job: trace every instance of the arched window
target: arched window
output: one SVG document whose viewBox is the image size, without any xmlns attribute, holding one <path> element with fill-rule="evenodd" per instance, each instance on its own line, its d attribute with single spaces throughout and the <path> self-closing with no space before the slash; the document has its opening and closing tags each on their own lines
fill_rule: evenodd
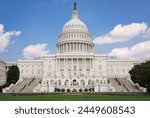
<svg viewBox="0 0 150 118">
<path fill-rule="evenodd" d="M 85 81 L 83 80 L 81 80 L 80 85 L 85 85 Z"/>
<path fill-rule="evenodd" d="M 70 35 L 69 33 L 69 37 L 70 39 Z"/>
<path fill-rule="evenodd" d="M 58 85 L 61 85 L 61 80 L 58 80 Z"/>
<path fill-rule="evenodd" d="M 54 81 L 52 80 L 50 80 L 50 84 L 53 85 L 54 83 Z"/>
<path fill-rule="evenodd" d="M 75 80 L 73 80 L 73 84 L 74 86 L 77 85 L 77 81 Z"/>
<path fill-rule="evenodd" d="M 65 85 L 69 85 L 69 80 L 66 80 L 64 84 Z"/>
<path fill-rule="evenodd" d="M 97 84 L 99 84 L 99 80 L 97 78 L 96 83 Z"/>
<path fill-rule="evenodd" d="M 92 84 L 92 81 L 90 80 L 88 80 L 88 85 Z"/>
</svg>

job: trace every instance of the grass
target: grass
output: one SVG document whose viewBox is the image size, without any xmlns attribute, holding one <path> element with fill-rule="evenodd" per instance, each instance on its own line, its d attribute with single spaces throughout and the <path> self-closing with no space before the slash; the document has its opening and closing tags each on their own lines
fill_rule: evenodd
<svg viewBox="0 0 150 118">
<path fill-rule="evenodd" d="M 109 95 L 93 94 L 90 95 L 86 94 L 82 94 L 84 95 L 78 94 L 80 95 L 74 94 L 70 95 L 64 94 L 60 95 L 56 94 L 49 94 L 45 95 L 0 95 L 0 101 L 150 101 L 150 95 Z"/>
</svg>

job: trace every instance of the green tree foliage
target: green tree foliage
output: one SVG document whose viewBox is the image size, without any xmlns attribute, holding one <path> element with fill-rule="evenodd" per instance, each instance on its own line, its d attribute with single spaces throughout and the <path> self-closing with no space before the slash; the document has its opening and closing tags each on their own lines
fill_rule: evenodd
<svg viewBox="0 0 150 118">
<path fill-rule="evenodd" d="M 67 92 L 70 92 L 70 89 L 67 89 Z"/>
<path fill-rule="evenodd" d="M 12 66 L 10 66 L 8 71 L 7 74 L 7 82 L 5 82 L 9 85 L 13 83 L 14 85 L 19 79 L 20 72 L 18 67 L 14 65 Z"/>
<path fill-rule="evenodd" d="M 10 66 L 8 71 L 7 72 L 7 77 L 6 84 L 4 84 L 4 85 L 0 87 L 0 92 L 2 92 L 2 89 L 6 87 L 8 87 L 13 83 L 14 84 L 19 80 L 20 72 L 18 67 L 14 65 L 12 66 Z"/>
<path fill-rule="evenodd" d="M 132 81 L 135 83 L 138 83 L 140 86 L 145 87 L 147 88 L 150 93 L 150 61 L 147 61 L 147 62 L 139 64 L 140 65 L 135 65 L 133 69 L 129 71 L 131 72 L 128 73 L 130 73 Z"/>
</svg>

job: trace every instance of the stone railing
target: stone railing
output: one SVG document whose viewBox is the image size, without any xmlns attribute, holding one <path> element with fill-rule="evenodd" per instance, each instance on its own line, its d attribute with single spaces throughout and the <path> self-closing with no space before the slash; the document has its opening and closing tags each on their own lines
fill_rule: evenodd
<svg viewBox="0 0 150 118">
<path fill-rule="evenodd" d="M 138 87 L 138 89 L 139 89 L 143 92 L 147 92 L 147 89 L 143 87 L 142 87 L 137 83 L 132 83 L 134 82 L 130 79 L 132 78 L 127 78 L 127 81 L 130 81 L 133 86 Z"/>
<path fill-rule="evenodd" d="M 10 86 L 3 89 L 3 93 L 8 93 L 11 88 L 12 87 L 16 85 L 12 84 Z"/>
<path fill-rule="evenodd" d="M 67 88 L 71 89 L 82 88 L 82 89 L 89 88 L 94 88 L 94 85 L 55 85 L 55 88 L 62 88 L 67 89 Z"/>
</svg>

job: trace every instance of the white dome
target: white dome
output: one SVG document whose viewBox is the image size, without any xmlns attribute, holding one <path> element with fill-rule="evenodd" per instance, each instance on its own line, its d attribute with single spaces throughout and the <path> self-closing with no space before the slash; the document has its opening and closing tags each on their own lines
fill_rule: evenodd
<svg viewBox="0 0 150 118">
<path fill-rule="evenodd" d="M 65 24 L 63 28 L 63 30 L 64 32 L 70 30 L 77 30 L 75 29 L 79 30 L 82 30 L 88 32 L 88 29 L 85 23 L 80 20 L 81 19 L 76 18 L 74 19 L 72 19 Z"/>
<path fill-rule="evenodd" d="M 76 4 L 74 4 L 74 8 L 72 13 L 72 17 L 71 20 L 70 20 L 65 24 L 61 33 L 59 37 L 59 41 L 56 46 L 57 46 L 57 53 L 93 53 L 93 49 L 94 45 L 91 39 L 91 36 L 85 23 L 81 21 L 78 17 L 78 12 L 76 8 Z"/>
</svg>

